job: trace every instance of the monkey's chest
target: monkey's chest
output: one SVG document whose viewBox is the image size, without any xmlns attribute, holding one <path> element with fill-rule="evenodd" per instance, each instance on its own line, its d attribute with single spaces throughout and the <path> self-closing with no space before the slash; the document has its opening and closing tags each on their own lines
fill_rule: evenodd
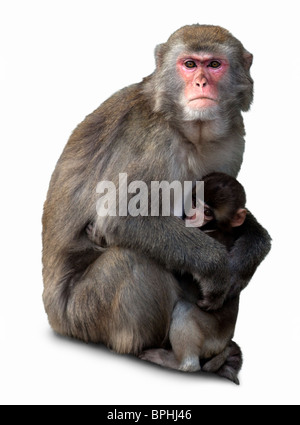
<svg viewBox="0 0 300 425">
<path fill-rule="evenodd" d="M 202 177 L 212 172 L 223 172 L 235 177 L 237 175 L 241 165 L 243 156 L 243 149 L 239 143 L 233 143 L 233 141 L 223 142 L 215 142 L 208 142 L 201 146 L 186 148 L 181 157 L 181 161 L 178 162 L 178 166 L 182 174 L 186 173 L 185 180 L 192 180 L 194 181 L 203 179 Z"/>
</svg>

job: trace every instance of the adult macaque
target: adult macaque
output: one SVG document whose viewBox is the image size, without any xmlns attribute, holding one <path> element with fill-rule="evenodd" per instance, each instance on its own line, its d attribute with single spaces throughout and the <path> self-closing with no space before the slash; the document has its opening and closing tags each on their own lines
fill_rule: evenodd
<svg viewBox="0 0 300 425">
<path fill-rule="evenodd" d="M 233 337 L 239 308 L 239 294 L 233 294 L 229 293 L 222 307 L 215 311 L 208 312 L 200 310 L 195 304 L 201 305 L 199 289 L 189 274 L 178 276 L 183 293 L 182 297 L 175 306 L 169 334 L 172 351 L 163 349 L 150 349 L 141 354 L 141 358 L 164 366 L 185 371 L 196 371 L 200 369 L 200 361 L 211 359 L 204 364 L 202 370 L 210 372 L 215 372 L 239 384 L 237 374 L 241 365 L 241 360 L 231 366 L 227 361 L 236 352 L 240 354 L 239 347 L 231 341 Z M 244 188 L 235 178 L 223 173 L 212 173 L 204 177 L 204 202 L 203 215 L 188 217 L 186 219 L 226 246 L 228 251 L 233 247 L 235 242 L 243 235 L 243 224 L 246 218 L 247 210 L 245 209 L 246 199 Z M 196 199 L 193 204 L 197 204 Z"/>
<path fill-rule="evenodd" d="M 127 173 L 128 182 L 143 180 L 149 187 L 151 181 L 194 181 L 213 171 L 225 172 L 236 177 L 241 165 L 244 149 L 244 129 L 241 111 L 249 110 L 253 92 L 253 83 L 249 71 L 253 57 L 227 30 L 212 26 L 191 25 L 180 29 L 171 36 L 168 41 L 156 48 L 156 71 L 140 83 L 117 92 L 90 115 L 75 129 L 58 162 L 51 181 L 43 214 L 43 250 L 44 304 L 51 325 L 56 332 L 86 341 L 101 342 L 118 352 L 138 354 L 146 348 L 162 347 L 168 334 L 174 307 L 180 294 L 180 287 L 172 271 L 189 272 L 201 288 L 203 309 L 216 310 L 222 306 L 228 292 L 238 294 L 247 283 L 270 249 L 270 237 L 250 213 L 246 216 L 244 235 L 238 239 L 229 254 L 224 246 L 197 229 L 186 227 L 184 221 L 172 216 L 98 216 L 96 210 L 98 181 L 112 181 L 117 187 L 119 173 Z M 107 248 L 100 252 L 90 240 L 85 230 L 91 222 L 107 243 Z M 140 61 L 132 58 L 129 66 L 139 65 Z"/>
</svg>

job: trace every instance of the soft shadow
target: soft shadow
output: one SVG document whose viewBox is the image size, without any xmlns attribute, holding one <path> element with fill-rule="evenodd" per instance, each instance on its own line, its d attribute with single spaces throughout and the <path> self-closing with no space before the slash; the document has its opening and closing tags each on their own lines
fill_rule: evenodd
<svg viewBox="0 0 300 425">
<path fill-rule="evenodd" d="M 202 371 L 190 373 L 164 367 L 157 364 L 145 361 L 131 355 L 124 355 L 129 361 L 136 362 L 138 366 L 144 368 L 158 371 L 160 374 L 164 374 L 168 376 L 173 375 L 171 376 L 177 375 L 178 378 L 182 380 L 197 381 L 201 380 L 210 381 L 221 382 L 230 384 L 235 385 L 234 383 L 213 373 L 201 372 Z"/>
<path fill-rule="evenodd" d="M 226 385 L 236 385 L 229 380 L 212 373 L 202 372 L 201 371 L 197 372 L 189 373 L 163 367 L 157 364 L 149 362 L 142 360 L 137 357 L 133 355 L 127 354 L 118 354 L 108 348 L 104 345 L 100 343 L 86 343 L 77 339 L 61 335 L 56 333 L 50 329 L 49 331 L 50 337 L 57 341 L 62 342 L 66 344 L 71 344 L 75 347 L 77 347 L 80 349 L 87 349 L 95 352 L 96 351 L 100 352 L 104 355 L 109 356 L 119 356 L 120 361 L 135 364 L 137 368 L 141 368 L 146 370 L 150 370 L 157 371 L 160 375 L 171 376 L 177 375 L 178 379 L 185 380 L 193 381 L 197 380 L 222 383 Z"/>
</svg>

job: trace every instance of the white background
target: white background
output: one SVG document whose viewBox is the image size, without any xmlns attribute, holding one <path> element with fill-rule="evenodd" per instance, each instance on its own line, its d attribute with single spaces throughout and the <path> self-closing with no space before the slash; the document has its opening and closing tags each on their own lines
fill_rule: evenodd
<svg viewBox="0 0 300 425">
<path fill-rule="evenodd" d="M 299 404 L 300 357 L 299 200 L 299 177 L 300 107 L 299 2 L 289 0 L 281 1 L 188 0 L 132 1 L 53 0 L 33 1 L 0 0 L 0 79 L 1 211 L 0 380 L 0 404 L 268 404 Z M 235 339 L 242 347 L 245 359 L 239 387 L 227 381 L 213 377 L 183 374 L 161 369 L 126 356 L 116 355 L 101 347 L 90 345 L 55 336 L 49 328 L 42 304 L 41 249 L 41 222 L 42 208 L 50 178 L 56 162 L 72 130 L 89 113 L 115 91 L 141 79 L 152 72 L 154 67 L 154 47 L 168 38 L 171 33 L 183 25 L 197 22 L 225 26 L 255 55 L 252 73 L 255 82 L 255 98 L 251 110 L 245 116 L 247 146 L 242 169 L 239 178 L 246 188 L 249 208 L 273 236 L 273 249 L 242 296 L 241 310 Z"/>
</svg>

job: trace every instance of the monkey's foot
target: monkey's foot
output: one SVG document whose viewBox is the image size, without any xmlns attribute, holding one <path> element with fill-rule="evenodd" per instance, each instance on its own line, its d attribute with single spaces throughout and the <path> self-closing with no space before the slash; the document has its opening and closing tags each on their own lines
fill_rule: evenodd
<svg viewBox="0 0 300 425">
<path fill-rule="evenodd" d="M 181 363 L 177 360 L 172 350 L 158 349 L 150 349 L 141 353 L 138 357 L 143 360 L 147 361 L 169 368 L 183 371 L 188 372 L 194 372 L 200 370 L 200 365 L 198 357 L 191 357 L 184 359 Z"/>
<path fill-rule="evenodd" d="M 238 379 L 236 370 L 233 368 L 227 365 L 224 365 L 217 373 L 218 375 L 227 379 L 231 381 L 237 385 L 240 385 L 239 379 Z"/>
<path fill-rule="evenodd" d="M 240 347 L 233 341 L 231 341 L 224 351 L 214 357 L 203 364 L 202 371 L 208 372 L 215 373 L 222 377 L 228 379 L 238 385 L 239 383 L 238 374 L 242 366 L 242 353 Z"/>
</svg>

